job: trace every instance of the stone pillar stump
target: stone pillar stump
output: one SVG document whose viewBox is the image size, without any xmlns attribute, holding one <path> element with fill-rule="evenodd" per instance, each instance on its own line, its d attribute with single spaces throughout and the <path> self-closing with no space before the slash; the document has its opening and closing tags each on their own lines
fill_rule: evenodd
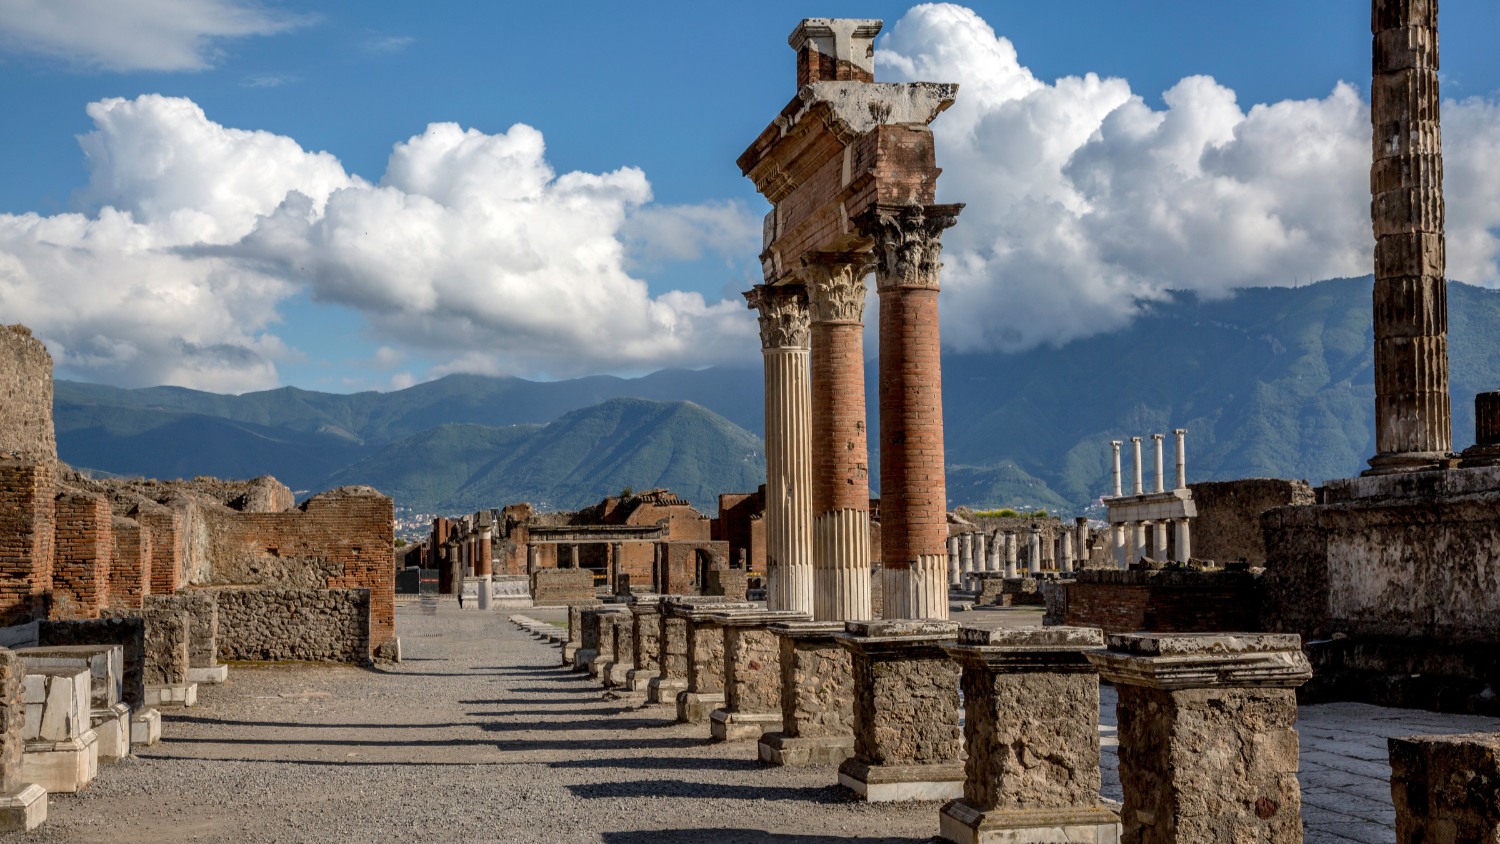
<svg viewBox="0 0 1500 844">
<path fill-rule="evenodd" d="M 647 699 L 649 703 L 666 704 L 675 704 L 677 694 L 687 688 L 687 654 L 686 619 L 680 612 L 682 596 L 666 596 L 662 601 L 658 618 L 658 673 L 647 682 Z"/>
<path fill-rule="evenodd" d="M 1109 635 L 1108 650 L 1088 654 L 1104 678 L 1116 685 L 1120 773 L 1124 795 L 1122 817 L 1124 840 L 1143 844 L 1203 844 L 1302 842 L 1298 764 L 1297 708 L 1294 690 L 1312 675 L 1296 634 L 1138 634 Z"/>
<path fill-rule="evenodd" d="M 1436 844 L 1440 842 L 1500 842 L 1500 796 L 1496 795 L 1500 777 L 1500 733 L 1475 733 L 1456 735 L 1394 737 L 1387 740 L 1392 771 L 1391 787 L 1396 813 L 1396 844 Z"/>
<path fill-rule="evenodd" d="M 780 730 L 782 726 L 781 693 L 780 644 L 768 625 L 777 622 L 809 621 L 811 613 L 759 611 L 727 614 L 721 617 L 724 640 L 725 677 L 723 706 L 710 713 L 711 736 L 716 741 L 733 741 L 759 739 L 764 732 Z"/>
<path fill-rule="evenodd" d="M 625 607 L 623 612 L 617 612 L 613 618 L 610 627 L 613 638 L 613 655 L 600 671 L 600 682 L 607 688 L 618 688 L 626 685 L 628 672 L 633 670 L 635 662 L 635 644 L 634 637 L 635 615 Z"/>
<path fill-rule="evenodd" d="M 1084 653 L 1104 645 L 1103 633 L 1096 628 L 1059 627 L 986 630 L 964 627 L 957 643 L 944 649 L 962 669 L 967 757 L 963 797 L 947 803 L 940 812 L 941 838 L 960 844 L 1045 841 L 1115 844 L 1120 837 L 1119 817 L 1101 802 L 1098 727 L 1099 689 L 1097 672 Z"/>
<path fill-rule="evenodd" d="M 835 635 L 845 630 L 842 622 L 800 622 L 780 622 L 770 625 L 770 631 L 779 638 L 781 685 L 781 730 L 763 733 L 758 744 L 759 759 L 766 764 L 794 766 L 841 763 L 853 755 L 852 669 L 849 652 L 838 645 Z"/>
<path fill-rule="evenodd" d="M 959 626 L 955 622 L 932 620 L 895 620 L 846 623 L 845 631 L 834 637 L 851 655 L 854 698 L 853 703 L 855 754 L 839 766 L 839 783 L 869 802 L 954 799 L 963 795 L 963 741 L 959 729 L 959 670 L 942 648 L 955 642 Z"/>
<path fill-rule="evenodd" d="M 756 605 L 747 603 L 721 603 L 705 605 L 684 605 L 675 609 L 684 617 L 687 665 L 686 687 L 676 695 L 677 721 L 681 723 L 702 723 L 707 721 L 711 713 L 725 703 L 724 686 L 725 675 L 723 617 L 728 612 L 756 610 Z"/>
<path fill-rule="evenodd" d="M 634 662 L 627 672 L 625 685 L 630 691 L 637 692 L 647 691 L 649 682 L 660 673 L 660 609 L 662 598 L 656 595 L 637 595 L 632 598 L 629 607 L 632 617 L 632 626 L 634 642 Z"/>
</svg>

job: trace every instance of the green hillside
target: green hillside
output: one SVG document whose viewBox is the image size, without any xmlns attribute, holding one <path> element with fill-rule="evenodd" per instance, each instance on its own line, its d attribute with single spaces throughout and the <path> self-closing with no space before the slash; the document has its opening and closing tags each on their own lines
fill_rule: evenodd
<svg viewBox="0 0 1500 844">
<path fill-rule="evenodd" d="M 757 437 L 693 403 L 614 399 L 566 414 L 547 425 L 498 428 L 467 424 L 442 425 L 391 443 L 329 478 L 326 485 L 369 484 L 395 497 L 399 504 L 421 511 L 458 512 L 525 501 L 544 509 L 577 509 L 630 486 L 638 489 L 668 487 L 710 514 L 715 511 L 719 492 L 753 490 L 764 481 L 764 453 Z"/>
</svg>

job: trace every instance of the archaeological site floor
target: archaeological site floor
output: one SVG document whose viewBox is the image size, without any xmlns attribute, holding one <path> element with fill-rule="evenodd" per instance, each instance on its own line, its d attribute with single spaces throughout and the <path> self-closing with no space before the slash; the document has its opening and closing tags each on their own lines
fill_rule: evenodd
<svg viewBox="0 0 1500 844">
<path fill-rule="evenodd" d="M 323 842 L 327 841 L 602 842 L 609 844 L 704 841 L 800 844 L 925 841 L 937 832 L 937 804 L 869 806 L 848 800 L 834 785 L 832 769 L 767 769 L 755 762 L 755 744 L 711 745 L 704 725 L 674 725 L 672 708 L 610 697 L 585 677 L 558 667 L 557 651 L 513 627 L 502 613 L 482 615 L 445 604 L 432 616 L 415 603 L 398 606 L 397 623 L 407 662 L 386 670 L 314 666 L 235 666 L 226 685 L 202 688 L 197 708 L 165 713 L 162 743 L 123 763 L 108 766 L 84 794 L 52 798 L 47 825 L 18 841 L 74 844 L 208 841 Z M 1303 709 L 1301 723 L 1305 818 L 1309 842 L 1393 841 L 1384 746 L 1385 735 L 1500 729 L 1500 721 L 1338 704 Z M 1035 623 L 1036 613 L 970 612 L 962 620 L 992 624 Z M 1105 746 L 1105 794 L 1118 799 L 1112 747 Z M 1103 735 L 1110 744 L 1113 698 L 1106 689 Z"/>
</svg>

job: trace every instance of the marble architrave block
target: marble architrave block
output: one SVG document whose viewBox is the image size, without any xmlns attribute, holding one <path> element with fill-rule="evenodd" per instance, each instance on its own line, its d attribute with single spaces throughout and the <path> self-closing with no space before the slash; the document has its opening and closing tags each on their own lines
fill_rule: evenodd
<svg viewBox="0 0 1500 844">
<path fill-rule="evenodd" d="M 1108 649 L 1090 652 L 1088 657 L 1117 690 L 1119 761 L 1124 800 L 1121 816 L 1124 840 L 1146 844 L 1174 844 L 1252 841 L 1273 844 L 1302 841 L 1295 688 L 1310 679 L 1312 672 L 1297 635 L 1249 633 L 1163 634 L 1137 633 L 1109 635 Z"/>
<path fill-rule="evenodd" d="M 28 672 L 51 669 L 88 671 L 90 676 L 89 705 L 95 709 L 106 709 L 123 700 L 123 647 L 119 645 L 70 645 L 66 646 L 42 646 L 19 648 L 14 651 L 23 661 Z"/>
<path fill-rule="evenodd" d="M 853 679 L 849 652 L 838 645 L 833 636 L 844 631 L 843 622 L 775 622 L 769 629 L 779 639 L 781 686 L 781 730 L 763 733 L 757 746 L 760 761 L 768 764 L 793 766 L 841 763 L 854 754 L 852 687 Z"/>
<path fill-rule="evenodd" d="M 1117 844 L 1120 839 L 1119 817 L 1100 800 L 1099 737 L 1097 723 L 1099 688 L 1097 672 L 1084 653 L 1104 645 L 1103 633 L 1096 628 L 1057 627 L 987 630 L 964 627 L 947 652 L 962 668 L 967 758 L 963 796 L 944 805 L 939 818 L 942 838 L 960 844 L 1041 841 Z"/>
<path fill-rule="evenodd" d="M 769 625 L 773 623 L 810 621 L 810 614 L 794 611 L 768 611 L 730 614 L 722 617 L 725 659 L 724 705 L 710 713 L 711 736 L 717 741 L 734 741 L 760 738 L 763 733 L 782 729 L 780 649 L 779 641 Z"/>
<path fill-rule="evenodd" d="M 847 622 L 845 630 L 834 639 L 851 654 L 854 697 L 853 710 L 855 754 L 839 766 L 838 782 L 867 801 L 948 800 L 962 796 L 964 783 L 963 744 L 959 724 L 959 669 L 942 648 L 957 641 L 958 623 L 930 620 Z"/>
</svg>

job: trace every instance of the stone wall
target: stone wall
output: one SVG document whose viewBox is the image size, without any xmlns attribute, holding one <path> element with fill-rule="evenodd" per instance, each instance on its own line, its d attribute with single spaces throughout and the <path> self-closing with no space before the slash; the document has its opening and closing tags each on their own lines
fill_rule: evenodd
<svg viewBox="0 0 1500 844">
<path fill-rule="evenodd" d="M 570 606 L 596 603 L 593 573 L 586 569 L 538 569 L 532 576 L 532 598 L 534 606 Z"/>
<path fill-rule="evenodd" d="M 13 453 L 25 459 L 53 462 L 57 456 L 53 419 L 53 363 L 45 347 L 24 325 L 0 326 L 0 453 Z"/>
<path fill-rule="evenodd" d="M 345 487 L 314 496 L 297 509 L 271 513 L 232 513 L 217 524 L 212 569 L 200 584 L 210 586 L 312 587 L 331 590 L 368 590 L 368 657 L 382 657 L 394 654 L 394 513 L 392 500 L 367 487 Z"/>
<path fill-rule="evenodd" d="M 136 521 L 119 516 L 112 516 L 113 555 L 111 564 L 107 606 L 126 609 L 137 609 L 143 605 L 143 599 L 149 588 L 152 551 L 150 533 Z"/>
<path fill-rule="evenodd" d="M 221 659 L 248 661 L 305 661 L 362 663 L 369 660 L 371 652 L 369 636 L 373 628 L 370 592 L 366 589 L 246 589 L 216 589 L 218 612 L 218 652 Z"/>
<path fill-rule="evenodd" d="M 113 520 L 108 501 L 102 495 L 66 490 L 55 499 L 54 558 L 52 580 L 52 599 L 48 615 L 55 619 L 84 619 L 97 617 L 101 609 L 108 604 L 110 575 L 114 551 Z"/>
<path fill-rule="evenodd" d="M 190 624 L 189 635 L 189 664 L 191 668 L 209 668 L 217 665 L 218 614 L 216 593 L 211 590 L 188 590 L 174 595 L 164 596 L 151 595 L 145 599 L 143 606 L 183 612 L 188 615 Z"/>
<path fill-rule="evenodd" d="M 160 686 L 179 685 L 188 682 L 191 622 L 187 613 L 168 608 L 145 608 L 140 610 L 105 610 L 101 615 L 105 618 L 131 618 L 144 620 L 143 659 L 143 682 L 148 686 Z M 52 642 L 42 641 L 42 644 L 78 644 L 82 642 Z"/>
<path fill-rule="evenodd" d="M 1253 566 L 1264 566 L 1266 558 L 1266 547 L 1260 523 L 1261 514 L 1277 507 L 1313 504 L 1316 496 L 1306 481 L 1262 478 L 1189 484 L 1198 514 L 1191 524 L 1192 557 L 1224 563 L 1242 560 Z"/>
<path fill-rule="evenodd" d="M 45 616 L 46 593 L 51 586 L 55 527 L 54 470 L 51 463 L 7 458 L 0 460 L 0 626 L 19 624 Z"/>
<path fill-rule="evenodd" d="M 23 661 L 13 652 L 6 649 L 0 649 L 0 795 L 15 795 L 23 786 L 20 776 L 24 746 L 22 734 L 25 713 L 22 679 L 25 673 Z"/>
<path fill-rule="evenodd" d="M 1075 581 L 1064 586 L 1065 625 L 1102 628 L 1107 634 L 1146 631 L 1170 633 L 1261 630 L 1259 585 L 1257 576 L 1248 572 L 1151 570 L 1090 570 L 1079 572 Z"/>
<path fill-rule="evenodd" d="M 121 645 L 123 650 L 122 700 L 138 711 L 145 706 L 146 621 L 142 618 L 121 616 L 86 621 L 43 621 L 38 626 L 38 645 L 45 646 L 87 645 Z"/>
</svg>

